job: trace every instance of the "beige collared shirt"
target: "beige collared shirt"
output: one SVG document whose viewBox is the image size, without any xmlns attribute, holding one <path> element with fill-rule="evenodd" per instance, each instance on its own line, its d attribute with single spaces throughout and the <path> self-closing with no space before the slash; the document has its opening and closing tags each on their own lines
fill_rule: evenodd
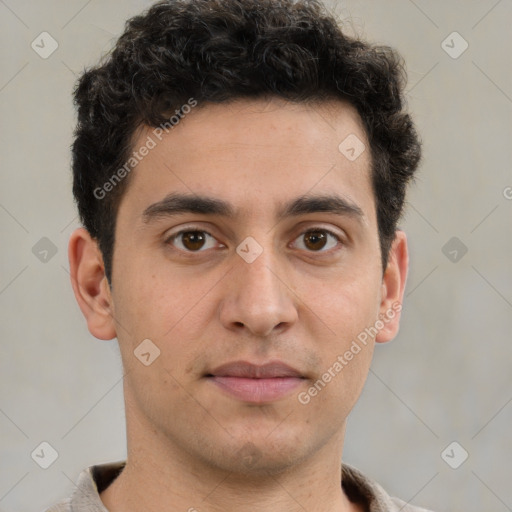
<svg viewBox="0 0 512 512">
<path fill-rule="evenodd" d="M 56 504 L 44 512 L 109 512 L 100 499 L 100 493 L 109 486 L 124 468 L 125 461 L 92 466 L 84 470 L 79 476 L 76 489 L 69 498 Z M 353 501 L 364 503 L 367 508 L 368 512 L 432 512 L 426 509 L 415 507 L 397 498 L 390 497 L 380 485 L 366 477 L 358 469 L 343 463 L 342 468 L 342 485 L 348 497 Z"/>
</svg>

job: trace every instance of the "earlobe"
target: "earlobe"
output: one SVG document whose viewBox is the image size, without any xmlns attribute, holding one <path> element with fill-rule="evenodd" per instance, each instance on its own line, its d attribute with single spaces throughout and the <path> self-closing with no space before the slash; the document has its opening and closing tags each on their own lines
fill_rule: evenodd
<svg viewBox="0 0 512 512">
<path fill-rule="evenodd" d="M 68 252 L 71 282 L 77 302 L 87 322 L 88 328 L 92 335 L 99 339 L 106 340 L 113 339 L 116 335 L 113 313 L 113 304 L 109 286 L 105 274 L 102 256 L 96 241 L 92 239 L 88 231 L 83 228 L 78 228 L 72 233 L 69 241 Z"/>
<path fill-rule="evenodd" d="M 402 231 L 397 230 L 389 255 L 387 267 L 383 275 L 381 301 L 379 313 L 380 326 L 382 326 L 375 339 L 376 342 L 386 342 L 392 340 L 398 332 L 404 292 L 407 277 L 409 261 L 406 234 Z"/>
</svg>

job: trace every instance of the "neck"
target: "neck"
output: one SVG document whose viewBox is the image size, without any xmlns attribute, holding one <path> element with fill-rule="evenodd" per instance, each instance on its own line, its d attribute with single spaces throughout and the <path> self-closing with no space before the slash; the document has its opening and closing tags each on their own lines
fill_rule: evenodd
<svg viewBox="0 0 512 512">
<path fill-rule="evenodd" d="M 154 429 L 127 417 L 128 456 L 125 468 L 120 475 L 100 496 L 109 512 L 133 512 L 144 509 L 148 512 L 166 510 L 170 512 L 232 512 L 304 512 L 351 512 L 362 510 L 348 500 L 341 486 L 341 460 L 344 431 L 328 442 L 310 458 L 277 473 L 254 474 L 249 471 L 243 473 L 229 472 L 192 457 Z"/>
</svg>

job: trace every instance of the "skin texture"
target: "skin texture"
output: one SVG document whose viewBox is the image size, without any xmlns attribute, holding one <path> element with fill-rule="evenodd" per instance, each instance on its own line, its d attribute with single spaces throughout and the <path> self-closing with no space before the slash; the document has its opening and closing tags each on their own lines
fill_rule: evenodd
<svg viewBox="0 0 512 512">
<path fill-rule="evenodd" d="M 408 266 L 406 235 L 398 230 L 385 273 L 381 267 L 375 203 L 371 187 L 369 146 L 357 111 L 347 103 L 336 101 L 307 105 L 276 100 L 240 100 L 227 104 L 198 106 L 164 137 L 136 167 L 118 212 L 113 262 L 112 289 L 107 285 L 100 250 L 82 227 L 72 234 L 68 248 L 73 289 L 91 333 L 99 339 L 118 338 L 125 373 L 124 388 L 127 421 L 128 455 L 126 469 L 100 497 L 111 512 L 136 510 L 265 511 L 345 511 L 362 509 L 350 502 L 340 487 L 340 465 L 347 417 L 359 396 L 369 371 L 374 343 L 391 340 L 399 330 L 399 311 L 307 405 L 300 403 L 297 394 L 308 390 L 349 348 L 358 335 L 402 301 Z M 219 365 L 240 360 L 259 364 L 279 360 L 300 371 L 303 380 L 296 389 L 276 401 L 261 404 L 247 403 L 224 393 L 205 376 Z M 170 193 L 195 194 L 224 200 L 234 207 L 235 217 L 189 213 L 160 217 L 146 224 L 141 213 Z M 316 212 L 278 219 L 275 214 L 283 204 L 304 195 L 335 194 L 360 207 L 362 217 Z M 168 239 L 183 228 L 207 231 L 204 249 L 186 252 L 184 238 Z M 337 148 L 349 134 L 355 134 L 368 148 L 354 162 L 348 160 Z M 133 353 L 143 339 L 149 339 L 160 349 L 160 356 L 147 367 Z M 245 262 L 235 250 L 250 235 L 264 250 L 252 263 Z M 307 229 L 332 231 L 342 242 L 328 235 L 326 247 L 308 245 Z M 134 148 L 141 146 L 153 130 L 145 126 L 139 133 Z"/>
</svg>

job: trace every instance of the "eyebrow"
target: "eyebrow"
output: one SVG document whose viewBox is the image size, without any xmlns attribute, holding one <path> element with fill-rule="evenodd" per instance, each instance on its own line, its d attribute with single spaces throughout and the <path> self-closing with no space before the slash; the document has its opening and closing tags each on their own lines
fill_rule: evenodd
<svg viewBox="0 0 512 512">
<path fill-rule="evenodd" d="M 147 224 L 158 219 L 185 213 L 219 216 L 230 218 L 234 218 L 237 212 L 230 203 L 220 199 L 199 195 L 171 193 L 163 199 L 147 207 L 142 214 L 142 221 Z M 352 202 L 338 195 L 332 194 L 328 195 L 304 195 L 281 205 L 277 213 L 277 219 L 281 220 L 285 218 L 321 212 L 351 217 L 361 222 L 365 216 L 361 208 Z"/>
</svg>

